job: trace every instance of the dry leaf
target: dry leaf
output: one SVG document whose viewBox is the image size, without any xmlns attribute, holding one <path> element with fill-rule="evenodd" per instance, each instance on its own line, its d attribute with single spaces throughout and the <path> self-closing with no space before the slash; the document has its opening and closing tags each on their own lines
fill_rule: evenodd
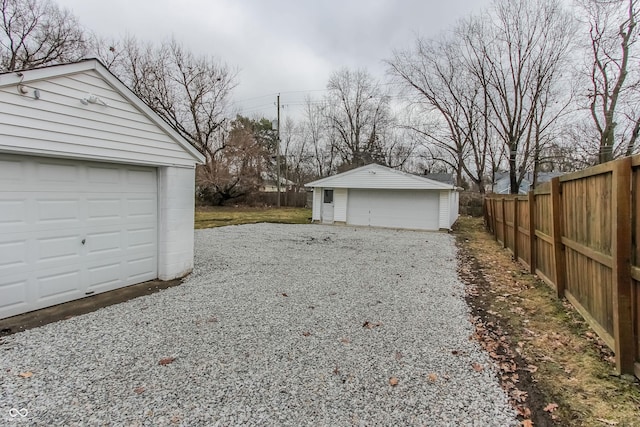
<svg viewBox="0 0 640 427">
<path fill-rule="evenodd" d="M 289 294 L 285 293 L 280 294 L 284 297 L 288 297 L 288 295 Z"/>
<path fill-rule="evenodd" d="M 543 410 L 547 412 L 552 412 L 558 408 L 558 405 L 555 403 L 549 403 Z"/>
<path fill-rule="evenodd" d="M 400 351 L 396 351 L 395 355 L 395 359 L 398 360 L 398 361 L 402 359 L 403 355 Z"/>
<path fill-rule="evenodd" d="M 533 427 L 533 421 L 532 421 L 528 419 L 522 421 L 522 427 Z"/>
<path fill-rule="evenodd" d="M 307 337 L 311 335 L 311 333 L 307 331 L 306 331 L 301 334 L 306 337 Z"/>
<path fill-rule="evenodd" d="M 351 340 L 349 338 L 345 337 L 344 336 L 341 340 L 342 343 L 347 344 L 351 343 Z"/>
<path fill-rule="evenodd" d="M 481 365 L 475 362 L 472 365 L 473 369 L 477 372 L 480 372 L 484 370 L 484 367 Z"/>
<path fill-rule="evenodd" d="M 533 373 L 537 372 L 538 368 L 537 366 L 533 365 L 528 365 L 526 369 L 528 371 L 531 373 Z"/>
<path fill-rule="evenodd" d="M 437 375 L 434 373 L 430 373 L 428 376 L 429 381 L 434 382 L 436 382 L 437 378 Z"/>
<path fill-rule="evenodd" d="M 140 394 L 144 392 L 145 390 L 145 388 L 143 387 L 138 387 L 134 389 L 134 392 L 138 394 Z"/>
<path fill-rule="evenodd" d="M 389 380 L 389 384 L 393 387 L 397 386 L 399 382 L 399 380 L 395 377 L 391 377 Z"/>
<path fill-rule="evenodd" d="M 175 358 L 171 357 L 167 357 L 169 358 L 164 358 L 159 361 L 158 364 L 161 365 L 166 365 L 170 364 L 174 362 Z"/>
<path fill-rule="evenodd" d="M 32 372 L 28 371 L 29 372 L 24 372 L 19 374 L 20 377 L 24 378 L 28 378 L 32 376 L 33 374 Z"/>
<path fill-rule="evenodd" d="M 378 327 L 382 325 L 382 323 L 380 322 L 372 323 L 374 322 L 365 321 L 363 325 L 364 328 L 371 329 Z"/>
</svg>

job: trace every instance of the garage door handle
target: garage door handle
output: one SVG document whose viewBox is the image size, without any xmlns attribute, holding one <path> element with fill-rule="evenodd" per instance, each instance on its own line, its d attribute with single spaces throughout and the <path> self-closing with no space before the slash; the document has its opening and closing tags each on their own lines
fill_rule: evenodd
<svg viewBox="0 0 640 427">
<path fill-rule="evenodd" d="M 83 246 L 86 242 L 86 239 L 82 239 L 81 243 L 82 243 Z"/>
</svg>

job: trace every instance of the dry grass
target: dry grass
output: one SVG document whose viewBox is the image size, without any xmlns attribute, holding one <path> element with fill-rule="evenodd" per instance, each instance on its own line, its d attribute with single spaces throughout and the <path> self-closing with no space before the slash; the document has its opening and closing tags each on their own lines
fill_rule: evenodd
<svg viewBox="0 0 640 427">
<path fill-rule="evenodd" d="M 480 267 L 475 274 L 478 281 L 487 284 L 483 292 L 472 291 L 470 299 L 485 323 L 501 330 L 513 352 L 519 355 L 519 370 L 531 383 L 522 387 L 532 395 L 536 395 L 539 402 L 530 405 L 536 425 L 597 426 L 640 426 L 640 388 L 635 378 L 614 376 L 613 355 L 575 310 L 568 303 L 557 300 L 552 289 L 536 277 L 529 274 L 521 264 L 514 262 L 510 253 L 504 249 L 484 230 L 481 219 L 461 218 L 458 225 L 458 239 L 461 250 Z M 558 404 L 557 409 L 550 411 L 547 404 Z"/>
<path fill-rule="evenodd" d="M 198 229 L 232 225 L 259 223 L 265 222 L 270 223 L 301 224 L 311 223 L 311 209 L 301 208 L 262 208 L 240 207 L 197 207 L 195 214 L 195 228 Z"/>
</svg>

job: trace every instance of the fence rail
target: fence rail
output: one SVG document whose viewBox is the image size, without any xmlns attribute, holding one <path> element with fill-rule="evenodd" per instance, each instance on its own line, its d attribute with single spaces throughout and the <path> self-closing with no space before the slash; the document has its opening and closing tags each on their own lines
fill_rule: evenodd
<svg viewBox="0 0 640 427">
<path fill-rule="evenodd" d="M 556 178 L 524 196 L 510 195 L 488 195 L 485 199 L 485 221 L 487 228 L 503 246 L 511 251 L 514 257 L 555 290 L 557 296 L 568 300 L 582 315 L 616 355 L 616 368 L 619 373 L 635 374 L 640 379 L 640 252 L 636 246 L 640 237 L 640 195 L 640 155 L 618 160 Z"/>
</svg>

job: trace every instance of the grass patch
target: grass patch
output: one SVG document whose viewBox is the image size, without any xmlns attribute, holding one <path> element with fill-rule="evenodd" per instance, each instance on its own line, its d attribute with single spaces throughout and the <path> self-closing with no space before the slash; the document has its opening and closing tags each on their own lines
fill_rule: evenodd
<svg viewBox="0 0 640 427">
<path fill-rule="evenodd" d="M 311 209 L 303 208 L 262 208 L 240 207 L 196 207 L 195 218 L 195 228 L 199 229 L 233 225 L 261 223 L 306 224 L 311 223 Z"/>
<path fill-rule="evenodd" d="M 515 386 L 527 392 L 534 425 L 599 426 L 640 426 L 640 386 L 633 377 L 619 377 L 614 374 L 615 370 L 613 354 L 569 303 L 557 299 L 550 287 L 527 271 L 520 263 L 514 262 L 510 252 L 502 248 L 484 228 L 481 219 L 461 218 L 457 226 L 458 243 L 461 253 L 461 271 L 465 270 L 472 310 L 482 324 L 498 330 L 516 356 L 520 381 L 516 380 Z M 548 404 L 558 404 L 557 409 L 549 410 Z"/>
</svg>

